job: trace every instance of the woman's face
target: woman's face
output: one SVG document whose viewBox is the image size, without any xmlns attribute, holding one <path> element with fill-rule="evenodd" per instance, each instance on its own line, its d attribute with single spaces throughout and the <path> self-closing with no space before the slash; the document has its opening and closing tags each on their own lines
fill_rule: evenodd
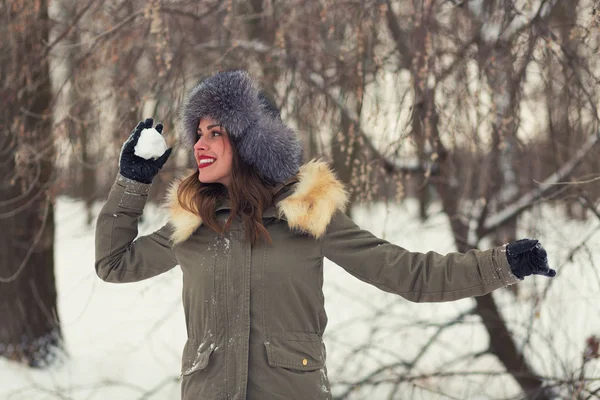
<svg viewBox="0 0 600 400">
<path fill-rule="evenodd" d="M 194 153 L 195 159 L 198 165 L 198 178 L 201 183 L 220 183 L 228 187 L 231 181 L 232 163 L 232 149 L 226 130 L 215 121 L 208 118 L 200 120 L 197 132 L 197 141 L 194 146 Z"/>
</svg>

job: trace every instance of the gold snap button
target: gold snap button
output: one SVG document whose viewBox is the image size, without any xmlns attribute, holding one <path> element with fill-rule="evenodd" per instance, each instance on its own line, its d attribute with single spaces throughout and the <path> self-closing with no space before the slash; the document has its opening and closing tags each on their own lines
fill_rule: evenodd
<svg viewBox="0 0 600 400">
<path fill-rule="evenodd" d="M 303 365 L 306 366 L 308 362 L 308 360 L 307 359 L 303 359 L 302 362 Z"/>
</svg>

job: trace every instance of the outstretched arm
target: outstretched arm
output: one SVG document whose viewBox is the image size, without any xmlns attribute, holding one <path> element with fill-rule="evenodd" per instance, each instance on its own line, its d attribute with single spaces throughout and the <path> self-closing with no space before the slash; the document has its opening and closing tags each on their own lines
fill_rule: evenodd
<svg viewBox="0 0 600 400">
<path fill-rule="evenodd" d="M 506 256 L 505 246 L 490 249 L 485 251 L 471 250 L 465 253 L 451 253 L 444 255 L 433 252 L 422 253 L 412 252 L 377 237 L 365 230 L 361 229 L 348 217 L 339 210 L 333 217 L 322 240 L 322 252 L 324 256 L 340 266 L 356 277 L 385 291 L 397 294 L 411 301 L 418 302 L 434 302 L 451 301 L 463 298 L 487 294 L 495 289 L 515 283 L 519 280 L 512 272 Z"/>
</svg>

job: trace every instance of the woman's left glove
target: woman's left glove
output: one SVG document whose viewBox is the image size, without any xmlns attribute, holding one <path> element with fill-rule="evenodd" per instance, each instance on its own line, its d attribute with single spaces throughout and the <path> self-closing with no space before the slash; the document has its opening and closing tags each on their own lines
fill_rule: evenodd
<svg viewBox="0 0 600 400">
<path fill-rule="evenodd" d="M 538 240 L 528 239 L 522 239 L 506 245 L 506 255 L 512 271 L 515 276 L 521 280 L 525 277 L 533 274 L 542 275 L 549 277 L 555 277 L 556 271 L 550 268 L 548 262 L 547 253 Z"/>
</svg>

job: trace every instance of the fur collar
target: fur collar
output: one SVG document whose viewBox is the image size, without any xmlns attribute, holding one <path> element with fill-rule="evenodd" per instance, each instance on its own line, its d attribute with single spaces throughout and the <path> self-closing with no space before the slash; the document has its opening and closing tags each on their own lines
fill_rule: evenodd
<svg viewBox="0 0 600 400">
<path fill-rule="evenodd" d="M 348 197 L 343 185 L 337 178 L 333 171 L 326 162 L 319 160 L 314 160 L 301 167 L 297 175 L 298 182 L 292 189 L 292 193 L 276 204 L 280 219 L 286 220 L 290 229 L 309 234 L 318 239 L 323 235 L 332 217 L 337 210 L 345 211 Z M 165 205 L 169 214 L 169 221 L 173 228 L 171 239 L 175 244 L 183 242 L 189 238 L 197 228 L 203 223 L 200 217 L 182 208 L 177 197 L 177 189 L 181 180 L 175 180 L 168 190 Z"/>
</svg>

